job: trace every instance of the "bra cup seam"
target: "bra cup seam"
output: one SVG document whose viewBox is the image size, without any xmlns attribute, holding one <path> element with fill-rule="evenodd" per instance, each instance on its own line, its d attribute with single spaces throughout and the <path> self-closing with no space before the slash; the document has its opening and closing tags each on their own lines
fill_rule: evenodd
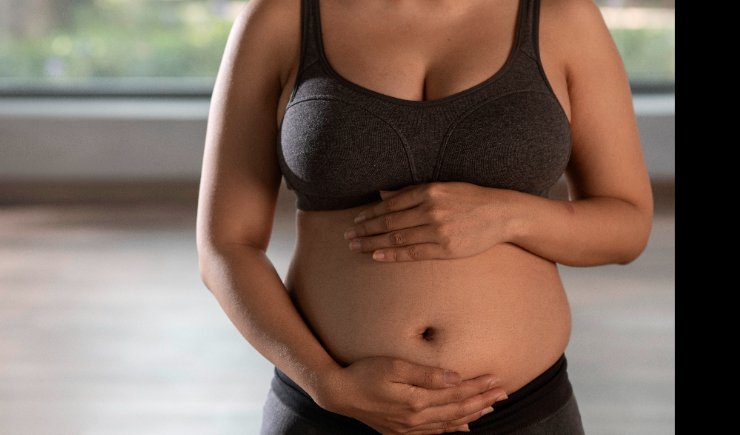
<svg viewBox="0 0 740 435">
<path fill-rule="evenodd" d="M 297 94 L 300 87 L 303 83 L 301 81 L 305 72 L 314 64 L 319 61 L 319 59 L 315 59 L 308 64 L 303 66 L 303 68 L 298 71 L 291 96 L 288 102 L 288 106 L 286 107 L 286 111 L 294 100 Z"/>
<path fill-rule="evenodd" d="M 401 143 L 407 158 L 410 174 L 413 181 L 416 185 L 418 182 L 418 178 L 416 172 L 413 156 L 407 141 L 397 128 L 384 118 L 362 106 L 352 102 L 347 101 L 341 98 L 326 96 L 315 96 L 313 97 L 307 97 L 291 103 L 286 109 L 286 113 L 292 107 L 305 102 L 312 101 L 337 101 L 360 109 L 386 124 L 387 126 L 391 128 L 398 138 Z"/>
<path fill-rule="evenodd" d="M 441 147 L 437 157 L 437 161 L 434 173 L 432 177 L 433 181 L 437 181 L 441 173 L 441 169 L 446 155 L 447 146 L 452 135 L 459 124 L 469 116 L 484 106 L 504 97 L 522 93 L 536 93 L 546 95 L 555 99 L 555 101 L 559 106 L 559 101 L 550 92 L 546 92 L 534 90 L 523 90 L 521 91 L 515 91 L 492 97 L 484 100 L 469 109 L 453 122 L 446 133 Z"/>
<path fill-rule="evenodd" d="M 520 52 L 527 56 L 529 58 L 533 60 L 534 61 L 539 63 L 539 60 L 535 57 L 534 57 L 530 54 L 523 50 L 520 50 Z"/>
</svg>

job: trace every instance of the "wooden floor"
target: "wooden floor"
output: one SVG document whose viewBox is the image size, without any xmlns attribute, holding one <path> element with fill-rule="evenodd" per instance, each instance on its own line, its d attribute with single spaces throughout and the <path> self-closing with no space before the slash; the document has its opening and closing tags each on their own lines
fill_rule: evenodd
<svg viewBox="0 0 740 435">
<path fill-rule="evenodd" d="M 0 435 L 256 435 L 273 368 L 238 334 L 199 278 L 194 233 L 196 208 L 191 204 L 107 204 L 7 205 L 0 207 Z M 667 435 L 675 433 L 675 215 L 670 207 L 657 214 L 649 246 L 643 255 L 631 265 L 579 269 L 560 267 L 572 306 L 573 334 L 568 350 L 569 369 L 588 435 Z M 287 269 L 294 238 L 290 198 L 282 202 L 268 255 L 282 275 Z"/>
</svg>

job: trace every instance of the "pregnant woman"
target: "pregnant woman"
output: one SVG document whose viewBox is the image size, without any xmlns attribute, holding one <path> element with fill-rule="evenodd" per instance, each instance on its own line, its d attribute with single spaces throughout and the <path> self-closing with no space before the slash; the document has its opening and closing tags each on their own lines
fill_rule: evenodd
<svg viewBox="0 0 740 435">
<path fill-rule="evenodd" d="M 198 213 L 198 248 L 202 278 L 239 331 L 277 370 L 264 410 L 261 435 L 310 434 L 435 434 L 460 431 L 481 434 L 583 434 L 580 415 L 567 374 L 564 354 L 571 332 L 570 309 L 556 265 L 585 266 L 632 262 L 645 248 L 652 222 L 652 196 L 640 142 L 627 78 L 618 53 L 597 7 L 589 0 L 251 0 L 234 24 L 215 85 L 209 117 Z M 297 194 L 297 245 L 284 283 L 266 256 L 281 178 Z M 549 199 L 548 192 L 564 172 L 571 201 Z"/>
</svg>

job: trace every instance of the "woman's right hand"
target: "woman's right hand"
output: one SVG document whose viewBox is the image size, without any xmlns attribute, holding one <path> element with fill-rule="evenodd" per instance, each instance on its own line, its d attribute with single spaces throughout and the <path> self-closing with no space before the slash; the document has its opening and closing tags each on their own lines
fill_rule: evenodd
<svg viewBox="0 0 740 435">
<path fill-rule="evenodd" d="M 496 386 L 499 380 L 492 375 L 483 375 L 473 379 L 462 381 L 459 374 L 439 368 L 424 366 L 389 357 L 369 357 L 357 361 L 322 382 L 321 391 L 315 400 L 323 409 L 359 420 L 384 435 L 412 434 L 416 435 L 437 434 L 462 431 L 469 431 L 467 424 L 490 412 L 494 403 L 507 397 L 504 391 Z"/>
</svg>

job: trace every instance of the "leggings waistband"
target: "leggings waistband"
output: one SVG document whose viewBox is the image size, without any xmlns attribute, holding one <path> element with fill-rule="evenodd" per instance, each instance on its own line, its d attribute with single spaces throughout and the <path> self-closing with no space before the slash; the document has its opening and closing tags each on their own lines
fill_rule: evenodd
<svg viewBox="0 0 740 435">
<path fill-rule="evenodd" d="M 556 363 L 539 376 L 514 393 L 510 394 L 508 399 L 494 404 L 495 411 L 469 424 L 471 433 L 489 431 L 502 435 L 509 434 L 541 422 L 561 409 L 574 394 L 567 373 L 567 361 L 563 354 Z M 283 372 L 276 368 L 271 387 L 277 397 L 287 406 L 302 417 L 310 421 L 319 422 L 337 433 L 350 433 L 360 435 L 378 435 L 377 431 L 357 420 L 327 411 L 317 405 L 307 393 Z"/>
</svg>

